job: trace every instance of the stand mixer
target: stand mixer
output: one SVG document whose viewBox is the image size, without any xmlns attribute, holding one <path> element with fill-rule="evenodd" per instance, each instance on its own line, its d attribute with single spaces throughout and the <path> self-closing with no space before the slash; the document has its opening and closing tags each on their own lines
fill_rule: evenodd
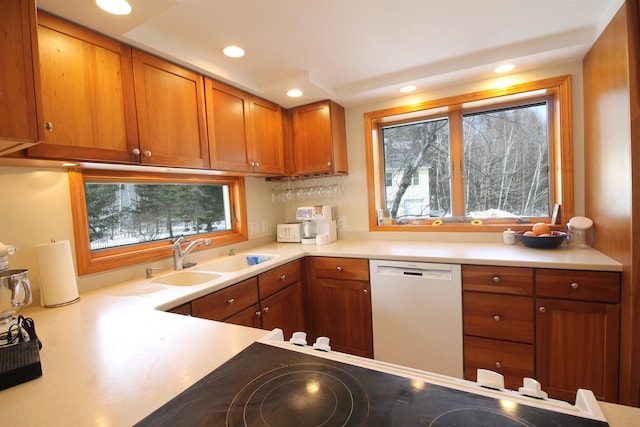
<svg viewBox="0 0 640 427">
<path fill-rule="evenodd" d="M 18 312 L 20 308 L 29 305 L 32 301 L 32 297 L 30 285 L 26 269 L 19 269 L 9 270 L 8 256 L 15 254 L 15 247 L 0 242 L 0 333 L 4 329 L 8 328 L 13 316 Z"/>
</svg>

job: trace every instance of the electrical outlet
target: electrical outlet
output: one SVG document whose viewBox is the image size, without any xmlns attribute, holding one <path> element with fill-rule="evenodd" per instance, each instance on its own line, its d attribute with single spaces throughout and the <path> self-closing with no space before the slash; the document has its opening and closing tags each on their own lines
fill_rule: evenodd
<svg viewBox="0 0 640 427">
<path fill-rule="evenodd" d="M 344 218 L 338 218 L 337 223 L 337 227 L 338 229 L 342 229 L 346 228 L 346 223 Z"/>
<path fill-rule="evenodd" d="M 261 229 L 261 225 L 260 221 L 250 221 L 249 224 L 249 234 L 256 235 L 254 234 L 259 234 Z"/>
</svg>

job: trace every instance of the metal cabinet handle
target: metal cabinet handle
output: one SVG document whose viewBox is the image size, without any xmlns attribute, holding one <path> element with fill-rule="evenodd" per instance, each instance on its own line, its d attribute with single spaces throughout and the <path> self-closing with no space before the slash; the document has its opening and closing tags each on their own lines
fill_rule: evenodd
<svg viewBox="0 0 640 427">
<path fill-rule="evenodd" d="M 255 162 L 254 166 L 256 167 L 260 167 L 260 163 L 259 162 Z"/>
<path fill-rule="evenodd" d="M 570 287 L 575 290 L 576 289 L 580 288 L 579 287 L 579 284 L 576 282 L 574 282 L 570 284 Z"/>
<path fill-rule="evenodd" d="M 137 156 L 140 155 L 141 152 L 139 148 L 135 148 L 132 150 L 132 154 Z"/>
<path fill-rule="evenodd" d="M 332 164 L 331 160 L 330 162 L 329 160 L 326 164 L 327 166 L 331 166 Z"/>
<path fill-rule="evenodd" d="M 493 278 L 493 282 L 495 283 L 499 283 L 501 282 L 501 278 L 498 276 L 494 276 Z"/>
<path fill-rule="evenodd" d="M 256 311 L 255 314 L 257 317 L 261 317 L 262 313 L 261 311 Z"/>
<path fill-rule="evenodd" d="M 227 304 L 231 305 L 234 304 L 235 300 L 234 298 L 231 298 L 227 300 Z"/>
<path fill-rule="evenodd" d="M 264 313 L 268 313 L 269 311 L 269 307 L 264 307 L 263 310 Z"/>
<path fill-rule="evenodd" d="M 495 367 L 499 369 L 503 366 L 502 365 L 501 362 L 497 361 L 496 363 L 495 361 Z"/>
<path fill-rule="evenodd" d="M 336 269 L 338 271 L 342 271 L 342 267 L 341 266 L 337 266 Z"/>
<path fill-rule="evenodd" d="M 49 132 L 52 132 L 54 128 L 53 123 L 51 122 L 46 122 L 44 125 L 44 129 Z"/>
<path fill-rule="evenodd" d="M 152 152 L 150 150 L 146 150 L 145 149 L 144 154 L 146 157 L 150 157 L 152 156 Z"/>
<path fill-rule="evenodd" d="M 499 321 L 501 320 L 501 316 L 497 315 L 494 315 L 493 318 L 495 321 Z"/>
<path fill-rule="evenodd" d="M 538 309 L 540 313 L 546 313 L 546 307 L 542 306 L 540 307 L 538 308 L 540 309 Z"/>
<path fill-rule="evenodd" d="M 286 275 L 284 274 L 283 273 L 280 277 L 280 280 L 283 281 L 286 279 Z"/>
<path fill-rule="evenodd" d="M 366 289 L 364 289 L 363 292 L 363 294 L 368 294 L 368 290 Z"/>
</svg>

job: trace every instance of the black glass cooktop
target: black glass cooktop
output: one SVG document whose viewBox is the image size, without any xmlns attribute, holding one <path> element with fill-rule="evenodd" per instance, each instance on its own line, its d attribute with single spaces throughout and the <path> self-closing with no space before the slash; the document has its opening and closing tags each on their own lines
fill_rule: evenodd
<svg viewBox="0 0 640 427">
<path fill-rule="evenodd" d="M 505 405 L 500 400 L 410 379 L 255 342 L 246 349 L 141 421 L 137 426 L 270 426 L 274 427 L 363 426 L 483 426 L 500 427 L 523 426 L 607 426 L 607 423 L 519 404 Z"/>
</svg>

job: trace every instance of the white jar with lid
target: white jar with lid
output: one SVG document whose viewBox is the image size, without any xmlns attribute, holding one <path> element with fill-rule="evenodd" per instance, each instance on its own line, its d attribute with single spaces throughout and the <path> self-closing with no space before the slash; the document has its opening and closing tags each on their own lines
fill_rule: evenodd
<svg viewBox="0 0 640 427">
<path fill-rule="evenodd" d="M 510 229 L 510 228 L 503 232 L 503 240 L 504 244 L 513 245 L 517 244 L 516 243 L 516 232 Z"/>
<path fill-rule="evenodd" d="M 567 225 L 568 229 L 570 247 L 579 248 L 589 248 L 589 237 L 590 231 L 593 225 L 593 221 L 586 217 L 572 217 Z"/>
</svg>

